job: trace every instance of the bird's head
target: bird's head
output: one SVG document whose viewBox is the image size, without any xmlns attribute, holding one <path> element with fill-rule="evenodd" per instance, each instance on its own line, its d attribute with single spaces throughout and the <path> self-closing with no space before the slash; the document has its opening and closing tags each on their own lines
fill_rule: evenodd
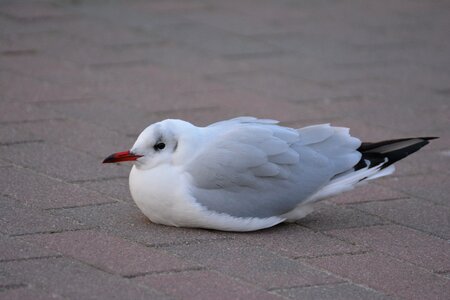
<svg viewBox="0 0 450 300">
<path fill-rule="evenodd" d="M 194 133 L 196 127 L 189 123 L 181 120 L 168 119 L 151 125 L 143 130 L 130 150 L 121 152 L 114 153 L 104 159 L 103 163 L 113 163 L 127 161 L 134 161 L 136 167 L 140 169 L 149 169 L 162 164 L 172 164 L 176 162 L 178 158 L 183 155 L 183 151 L 181 143 L 187 139 L 193 139 Z"/>
</svg>

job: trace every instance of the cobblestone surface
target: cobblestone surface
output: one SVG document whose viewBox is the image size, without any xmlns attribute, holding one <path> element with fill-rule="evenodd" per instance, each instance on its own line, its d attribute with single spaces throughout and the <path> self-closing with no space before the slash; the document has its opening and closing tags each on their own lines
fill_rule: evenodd
<svg viewBox="0 0 450 300">
<path fill-rule="evenodd" d="M 450 3 L 446 1 L 407 0 L 383 1 L 197 0 L 143 1 L 0 0 L 0 299 L 447 299 L 450 292 L 450 204 L 449 199 L 450 129 Z M 165 118 L 182 118 L 200 125 L 239 115 L 276 118 L 293 127 L 326 122 L 351 128 L 353 134 L 367 141 L 389 138 L 429 135 L 442 137 L 420 152 L 399 163 L 397 174 L 322 203 L 315 212 L 296 224 L 285 224 L 260 232 L 241 234 L 167 227 L 150 223 L 134 205 L 127 189 L 128 165 L 101 165 L 101 160 L 110 153 L 128 149 L 140 131 L 149 124 Z"/>
</svg>

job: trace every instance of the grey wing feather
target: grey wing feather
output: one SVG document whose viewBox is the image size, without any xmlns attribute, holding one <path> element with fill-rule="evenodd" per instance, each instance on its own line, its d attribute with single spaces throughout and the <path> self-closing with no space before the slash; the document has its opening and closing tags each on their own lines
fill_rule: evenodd
<svg viewBox="0 0 450 300">
<path fill-rule="evenodd" d="M 360 156 L 355 149 L 356 142 L 343 130 L 326 125 L 318 125 L 299 130 L 278 126 L 273 123 L 247 118 L 243 120 L 230 120 L 207 127 L 214 131 L 213 139 L 186 168 L 192 179 L 192 194 L 200 204 L 210 210 L 236 217 L 255 217 L 262 218 L 283 215 L 313 194 L 343 169 L 351 169 L 359 160 Z M 343 163 L 333 161 L 337 156 Z M 342 151 L 336 154 L 336 150 Z"/>
</svg>

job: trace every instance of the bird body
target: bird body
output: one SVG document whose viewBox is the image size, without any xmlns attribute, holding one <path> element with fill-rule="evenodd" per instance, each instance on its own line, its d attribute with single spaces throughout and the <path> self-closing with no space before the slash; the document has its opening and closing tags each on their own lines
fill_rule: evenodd
<svg viewBox="0 0 450 300">
<path fill-rule="evenodd" d="M 251 231 L 270 227 L 285 221 L 295 221 L 310 213 L 314 202 L 351 189 L 369 180 L 388 175 L 395 171 L 393 163 L 426 145 L 431 138 L 402 139 L 377 143 L 363 143 L 357 138 L 350 136 L 348 129 L 324 124 L 295 129 L 277 125 L 277 121 L 247 117 L 241 117 L 212 124 L 206 127 L 197 127 L 182 120 L 166 120 L 150 125 L 140 135 L 131 150 L 110 155 L 104 162 L 134 161 L 129 180 L 131 194 L 139 209 L 153 222 L 173 226 L 206 228 L 228 231 Z"/>
</svg>

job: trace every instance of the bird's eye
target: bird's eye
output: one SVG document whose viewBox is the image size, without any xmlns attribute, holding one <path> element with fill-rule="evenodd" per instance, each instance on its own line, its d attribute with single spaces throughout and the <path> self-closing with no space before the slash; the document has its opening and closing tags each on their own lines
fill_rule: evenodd
<svg viewBox="0 0 450 300">
<path fill-rule="evenodd" d="M 157 143 L 154 147 L 155 151 L 158 151 L 164 149 L 166 145 L 164 144 L 166 143 L 159 142 L 161 143 Z"/>
</svg>

